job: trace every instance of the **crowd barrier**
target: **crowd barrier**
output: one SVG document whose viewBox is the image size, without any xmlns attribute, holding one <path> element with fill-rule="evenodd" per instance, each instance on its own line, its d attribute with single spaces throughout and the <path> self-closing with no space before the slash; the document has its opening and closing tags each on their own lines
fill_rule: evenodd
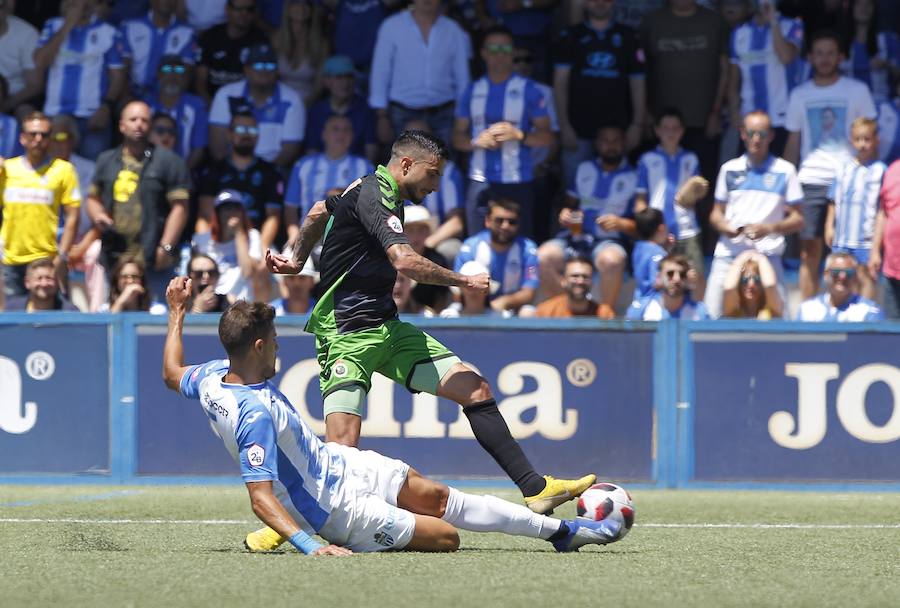
<svg viewBox="0 0 900 608">
<path fill-rule="evenodd" d="M 900 491 L 900 324 L 813 324 L 726 321 L 645 323 L 561 320 L 414 319 L 489 379 L 510 429 L 540 471 L 569 476 L 595 470 L 605 478 L 658 487 L 831 487 Z M 198 404 L 169 391 L 161 381 L 161 356 L 167 318 L 141 314 L 78 315 L 56 314 L 0 314 L 0 482 L 199 483 L 237 480 L 237 471 Z M 426 474 L 447 478 L 502 478 L 501 472 L 476 442 L 458 405 L 424 394 L 415 395 L 377 376 L 364 411 L 361 446 L 407 461 Z M 273 380 L 317 433 L 325 433 L 313 339 L 302 331 L 304 317 L 279 318 L 278 372 Z M 185 328 L 185 358 L 188 363 L 222 357 L 214 317 L 191 316 Z"/>
</svg>

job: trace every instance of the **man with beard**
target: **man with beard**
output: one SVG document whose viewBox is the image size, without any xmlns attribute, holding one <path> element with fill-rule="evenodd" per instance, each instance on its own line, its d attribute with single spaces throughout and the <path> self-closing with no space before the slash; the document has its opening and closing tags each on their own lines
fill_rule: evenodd
<svg viewBox="0 0 900 608">
<path fill-rule="evenodd" d="M 705 320 L 709 318 L 703 303 L 693 301 L 688 293 L 689 285 L 690 265 L 687 257 L 682 254 L 670 254 L 661 260 L 659 268 L 658 283 L 661 287 L 659 293 L 642 298 L 634 302 L 628 310 L 626 318 L 630 320 L 659 321 L 666 319 Z"/>
<path fill-rule="evenodd" d="M 880 308 L 872 301 L 859 295 L 858 261 L 851 253 L 831 253 L 826 260 L 825 276 L 826 292 L 803 302 L 798 311 L 797 320 L 819 322 L 828 321 L 849 322 L 879 321 L 884 319 L 884 315 Z"/>
<path fill-rule="evenodd" d="M 24 279 L 26 294 L 9 297 L 5 304 L 5 310 L 11 312 L 72 311 L 78 312 L 78 308 L 62 297 L 59 291 L 59 281 L 53 261 L 47 257 L 33 261 L 27 265 Z M 0 310 L 4 310 L 1 301 Z"/>
<path fill-rule="evenodd" d="M 589 299 L 591 289 L 593 273 L 593 265 L 588 258 L 576 256 L 570 258 L 566 261 L 562 286 L 565 292 L 543 302 L 537 307 L 536 316 L 547 318 L 567 318 L 579 316 L 590 317 L 598 316 L 598 304 Z"/>
<path fill-rule="evenodd" d="M 362 406 L 376 371 L 411 390 L 449 398 L 462 406 L 477 440 L 519 487 L 529 508 L 543 514 L 580 494 L 594 481 L 595 474 L 571 482 L 537 474 L 504 421 L 487 381 L 442 344 L 409 323 L 399 321 L 392 293 L 398 271 L 417 282 L 469 288 L 487 292 L 491 281 L 487 272 L 468 277 L 444 268 L 415 253 L 404 232 L 404 199 L 420 204 L 427 195 L 438 188 L 449 150 L 440 139 L 420 131 L 406 131 L 393 143 L 389 165 L 377 167 L 376 172 L 354 181 L 342 194 L 316 203 L 304 221 L 291 258 L 267 253 L 267 262 L 272 272 L 297 275 L 315 243 L 324 236 L 319 268 L 323 292 L 305 328 L 316 336 L 326 427 L 326 440 L 356 447 L 360 434 Z M 269 550 L 286 539 L 266 528 L 250 534 L 245 543 L 253 550 Z M 513 232 L 518 215 L 511 215 Z"/>
<path fill-rule="evenodd" d="M 563 230 L 557 237 L 543 244 L 538 252 L 541 270 L 541 287 L 545 296 L 557 296 L 562 290 L 561 277 L 566 250 L 591 258 L 600 275 L 601 300 L 598 315 L 604 319 L 615 318 L 614 308 L 621 290 L 627 257 L 628 238 L 635 234 L 634 210 L 637 181 L 637 173 L 624 157 L 625 147 L 625 134 L 620 127 L 603 127 L 596 132 L 595 147 L 599 158 L 582 162 L 576 172 L 574 182 L 570 184 L 565 208 L 560 211 L 559 222 Z"/>
<path fill-rule="evenodd" d="M 183 59 L 175 55 L 165 55 L 160 61 L 157 72 L 158 86 L 152 94 L 144 98 L 154 113 L 164 113 L 172 117 L 178 130 L 175 151 L 187 162 L 189 169 L 194 169 L 202 162 L 208 138 L 208 116 L 206 104 L 201 98 L 186 92 L 189 81 L 188 68 Z"/>
</svg>

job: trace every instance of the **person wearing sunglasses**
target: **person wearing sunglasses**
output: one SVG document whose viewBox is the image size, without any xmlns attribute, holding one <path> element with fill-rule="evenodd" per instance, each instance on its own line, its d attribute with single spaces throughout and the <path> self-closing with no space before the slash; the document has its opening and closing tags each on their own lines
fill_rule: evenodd
<svg viewBox="0 0 900 608">
<path fill-rule="evenodd" d="M 778 281 L 776 273 L 767 257 L 753 250 L 746 250 L 736 257 L 724 282 L 723 317 L 768 320 L 781 318 L 784 313 L 784 303 L 778 288 Z"/>
<path fill-rule="evenodd" d="M 124 55 L 129 61 L 132 95 L 142 99 L 157 88 L 156 79 L 160 63 L 159 49 L 163 49 L 166 55 L 174 55 L 179 57 L 185 65 L 193 65 L 196 58 L 196 40 L 193 28 L 176 17 L 177 0 L 150 0 L 150 11 L 139 18 L 126 20 L 120 26 L 123 43 Z"/>
<path fill-rule="evenodd" d="M 207 106 L 204 99 L 187 92 L 190 79 L 190 66 L 186 64 L 182 58 L 176 55 L 167 55 L 161 58 L 157 72 L 157 86 L 155 91 L 147 95 L 144 99 L 154 113 L 164 113 L 172 117 L 177 131 L 177 142 L 174 151 L 185 160 L 191 170 L 197 168 L 203 160 L 208 139 L 208 117 Z"/>
<path fill-rule="evenodd" d="M 228 155 L 228 125 L 236 107 L 250 107 L 258 121 L 259 137 L 255 150 L 256 155 L 280 167 L 290 167 L 299 156 L 305 131 L 306 115 L 302 100 L 296 92 L 279 80 L 277 56 L 273 48 L 266 43 L 247 48 L 244 59 L 244 80 L 225 85 L 215 95 L 210 112 L 209 150 L 214 159 L 221 160 Z"/>
<path fill-rule="evenodd" d="M 229 307 L 229 302 L 226 296 L 216 292 L 216 287 L 220 277 L 220 272 L 216 260 L 204 253 L 195 253 L 190 259 L 187 270 L 188 277 L 191 281 L 191 294 L 187 308 L 192 313 L 198 314 L 207 313 L 222 313 Z"/>
<path fill-rule="evenodd" d="M 671 253 L 660 261 L 657 282 L 659 289 L 658 293 L 633 302 L 626 314 L 626 320 L 659 321 L 667 319 L 698 320 L 705 320 L 709 318 L 705 305 L 701 302 L 695 302 L 690 296 L 690 289 L 696 273 L 691 269 L 689 260 L 685 255 Z"/>
<path fill-rule="evenodd" d="M 178 144 L 178 131 L 175 119 L 171 116 L 163 112 L 155 112 L 152 117 L 148 139 L 152 145 L 170 150 L 177 153 L 176 149 Z"/>
<path fill-rule="evenodd" d="M 884 314 L 875 302 L 863 297 L 859 293 L 858 261 L 851 253 L 835 252 L 826 257 L 824 282 L 826 286 L 826 292 L 802 302 L 795 320 L 802 321 L 819 322 L 823 321 L 854 322 L 879 321 L 884 319 Z"/>
</svg>

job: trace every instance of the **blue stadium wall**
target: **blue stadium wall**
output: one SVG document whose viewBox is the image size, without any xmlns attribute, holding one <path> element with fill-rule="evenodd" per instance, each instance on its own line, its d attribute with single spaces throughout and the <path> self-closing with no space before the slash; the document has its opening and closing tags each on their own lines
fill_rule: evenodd
<svg viewBox="0 0 900 608">
<path fill-rule="evenodd" d="M 488 377 L 512 432 L 540 471 L 562 476 L 596 472 L 604 478 L 653 487 L 842 488 L 900 491 L 900 324 L 823 324 L 667 321 L 662 324 L 573 320 L 547 322 L 535 320 L 414 320 Z M 213 433 L 199 405 L 165 389 L 159 372 L 166 319 L 147 315 L 4 314 L 0 324 L 0 483 L 186 483 L 237 482 L 236 468 Z M 361 446 L 406 460 L 425 473 L 442 478 L 501 478 L 501 472 L 473 438 L 466 419 L 457 405 L 425 394 L 414 395 L 378 376 L 364 413 Z M 279 370 L 274 381 L 317 432 L 324 433 L 313 339 L 302 331 L 303 317 L 279 320 Z M 221 357 L 214 317 L 189 317 L 185 338 L 187 363 Z"/>
</svg>

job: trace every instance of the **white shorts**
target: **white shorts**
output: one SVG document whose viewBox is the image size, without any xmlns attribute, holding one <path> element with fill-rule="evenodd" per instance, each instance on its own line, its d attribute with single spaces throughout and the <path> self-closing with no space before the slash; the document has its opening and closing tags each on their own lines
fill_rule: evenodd
<svg viewBox="0 0 900 608">
<path fill-rule="evenodd" d="M 413 537 L 415 529 L 415 519 L 413 514 L 397 507 L 397 496 L 407 477 L 410 466 L 399 460 L 388 458 L 376 452 L 345 448 L 340 451 L 346 462 L 346 475 L 342 485 L 340 506 L 334 509 L 319 534 L 333 544 L 344 546 L 355 552 L 374 552 L 405 547 Z"/>
</svg>

